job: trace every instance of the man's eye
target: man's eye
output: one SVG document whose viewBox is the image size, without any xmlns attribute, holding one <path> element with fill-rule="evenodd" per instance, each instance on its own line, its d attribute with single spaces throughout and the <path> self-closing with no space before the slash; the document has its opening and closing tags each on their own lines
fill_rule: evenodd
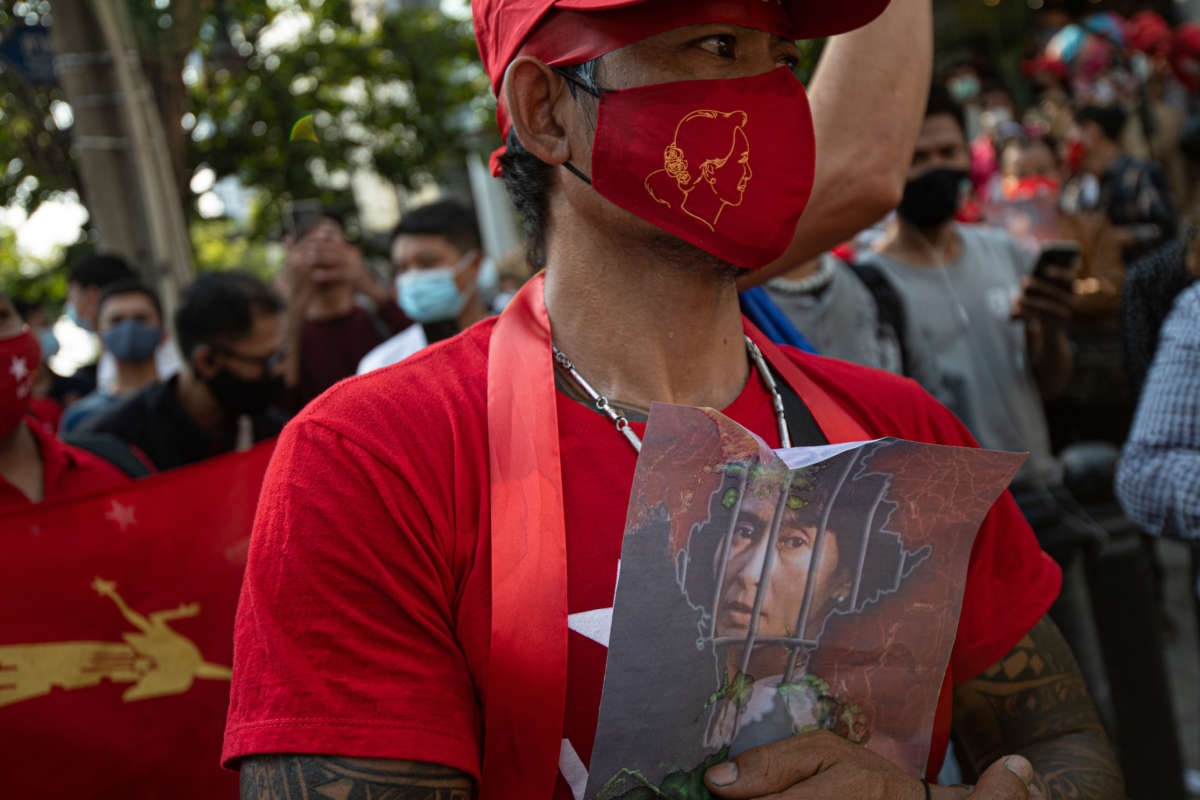
<svg viewBox="0 0 1200 800">
<path fill-rule="evenodd" d="M 780 542 L 781 549 L 800 549 L 809 545 L 805 537 L 795 536 L 790 536 L 788 537 L 781 537 Z"/>
<path fill-rule="evenodd" d="M 755 536 L 755 531 L 752 525 L 742 523 L 738 525 L 735 529 L 734 533 L 736 538 L 747 540 L 752 540 Z"/>
<path fill-rule="evenodd" d="M 800 65 L 800 58 L 791 54 L 783 54 L 777 58 L 777 63 L 787 67 L 791 72 L 796 72 Z"/>
<path fill-rule="evenodd" d="M 736 58 L 736 37 L 730 34 L 720 34 L 706 37 L 698 43 L 701 48 L 721 58 L 732 59 Z"/>
</svg>

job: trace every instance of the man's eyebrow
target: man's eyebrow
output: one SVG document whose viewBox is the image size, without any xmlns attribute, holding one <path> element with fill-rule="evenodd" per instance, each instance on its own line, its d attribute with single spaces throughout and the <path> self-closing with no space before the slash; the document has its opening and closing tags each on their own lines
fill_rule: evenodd
<svg viewBox="0 0 1200 800">
<path fill-rule="evenodd" d="M 789 38 L 778 34 L 771 34 L 771 45 L 788 44 L 795 45 L 796 41 Z"/>
</svg>

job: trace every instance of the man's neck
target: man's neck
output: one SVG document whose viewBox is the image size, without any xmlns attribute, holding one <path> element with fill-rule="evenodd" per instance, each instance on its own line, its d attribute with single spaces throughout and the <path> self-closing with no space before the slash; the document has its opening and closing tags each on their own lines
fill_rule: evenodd
<svg viewBox="0 0 1200 800">
<path fill-rule="evenodd" d="M 796 281 L 802 280 L 816 274 L 820 270 L 822 263 L 822 258 L 818 256 L 802 263 L 783 273 L 779 277 L 789 280 Z"/>
<path fill-rule="evenodd" d="M 896 216 L 890 221 L 878 251 L 898 261 L 914 266 L 943 267 L 957 260 L 961 253 L 961 240 L 957 233 L 957 225 L 952 219 L 932 228 L 921 229 Z"/>
<path fill-rule="evenodd" d="M 116 378 L 111 388 L 113 393 L 120 395 L 132 393 L 141 389 L 155 382 L 158 378 L 156 361 L 152 358 L 143 362 L 116 362 Z"/>
<path fill-rule="evenodd" d="M 44 464 L 36 438 L 26 423 L 22 421 L 11 431 L 0 438 L 0 475 L 20 491 L 32 502 L 41 502 L 44 498 Z"/>
<path fill-rule="evenodd" d="M 181 371 L 174 387 L 175 396 L 183 409 L 196 425 L 216 437 L 223 433 L 229 422 L 229 417 L 213 396 L 205 384 L 186 368 Z"/>
<path fill-rule="evenodd" d="M 311 321 L 322 321 L 334 319 L 345 316 L 354 309 L 354 291 L 350 285 L 340 284 L 325 284 L 316 286 L 305 313 L 305 319 Z"/>
<path fill-rule="evenodd" d="M 477 289 L 457 317 L 459 331 L 464 330 L 487 316 L 487 310 L 483 302 Z"/>
<path fill-rule="evenodd" d="M 731 274 L 723 274 L 715 262 L 665 236 L 660 247 L 648 247 L 646 241 L 620 232 L 607 236 L 580 221 L 568 219 L 569 230 L 550 231 L 545 297 L 555 343 L 599 393 L 616 403 L 633 408 L 646 408 L 657 401 L 723 409 L 735 399 L 745 385 L 749 369 L 736 287 Z"/>
<path fill-rule="evenodd" d="M 1095 144 L 1095 152 L 1092 159 L 1092 165 L 1097 177 L 1102 177 L 1109 171 L 1122 155 L 1122 151 L 1118 144 L 1103 140 Z"/>
</svg>

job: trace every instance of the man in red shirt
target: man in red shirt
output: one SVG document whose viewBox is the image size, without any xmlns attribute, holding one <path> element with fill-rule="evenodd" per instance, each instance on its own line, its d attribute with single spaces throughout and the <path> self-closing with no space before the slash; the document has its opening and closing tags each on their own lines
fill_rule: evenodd
<svg viewBox="0 0 1200 800">
<path fill-rule="evenodd" d="M 30 505 L 113 488 L 127 483 L 130 479 L 116 467 L 97 456 L 62 443 L 45 425 L 27 416 L 33 393 L 34 372 L 39 362 L 40 350 L 37 340 L 18 314 L 7 296 L 0 292 L 0 512 Z"/>
<path fill-rule="evenodd" d="M 845 238 L 872 208 L 849 175 L 830 174 L 812 154 L 819 139 L 835 164 L 853 163 L 846 152 L 879 150 L 882 139 L 864 133 L 861 149 L 834 132 L 885 107 L 901 164 L 912 146 L 928 79 L 930 8 L 923 0 L 897 0 L 877 23 L 828 45 L 809 105 L 794 75 L 795 39 L 839 34 L 879 15 L 885 0 L 839 3 L 666 0 L 624 3 L 491 1 L 473 4 L 480 51 L 499 96 L 507 147 L 497 164 L 528 225 L 531 262 L 546 267 L 503 312 L 398 364 L 343 383 L 314 402 L 284 431 L 263 488 L 240 606 L 224 760 L 242 769 L 242 797 L 391 794 L 447 797 L 582 798 L 596 727 L 624 518 L 647 409 L 654 400 L 717 408 L 776 447 L 885 436 L 968 447 L 974 442 L 956 419 L 908 380 L 774 347 L 740 316 L 735 280 L 741 271 Z M 978 798 L 1123 797 L 1121 779 L 1069 651 L 1044 614 L 1058 590 L 1059 575 L 1006 494 L 980 529 L 969 567 L 959 627 L 937 711 L 926 781 L 937 775 L 953 722 Z M 865 749 L 820 731 L 749 751 L 708 771 L 708 788 L 725 797 L 907 798 L 967 796 L 969 789 L 931 787 Z"/>
<path fill-rule="evenodd" d="M 287 309 L 285 324 L 286 357 L 284 372 L 293 411 L 297 410 L 339 380 L 354 374 L 360 360 L 374 347 L 409 326 L 409 320 L 401 311 L 391 290 L 375 279 L 364 265 L 360 250 L 347 240 L 342 220 L 327 209 L 307 229 L 296 232 L 297 240 L 289 244 L 285 270 Z M 375 307 L 374 314 L 356 303 L 356 294 L 368 297 Z"/>
</svg>

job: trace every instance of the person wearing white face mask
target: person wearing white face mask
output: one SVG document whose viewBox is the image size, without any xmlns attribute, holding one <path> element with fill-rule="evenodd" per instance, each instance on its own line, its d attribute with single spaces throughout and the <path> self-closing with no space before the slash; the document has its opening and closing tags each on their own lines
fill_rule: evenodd
<svg viewBox="0 0 1200 800">
<path fill-rule="evenodd" d="M 497 292 L 498 279 L 495 265 L 482 254 L 475 218 L 469 209 L 453 201 L 439 201 L 413 209 L 405 216 L 393 232 L 390 253 L 396 272 L 397 301 L 401 310 L 415 323 L 369 352 L 360 362 L 357 371 L 361 374 L 401 361 L 429 344 L 454 335 L 490 314 L 489 302 Z"/>
</svg>

